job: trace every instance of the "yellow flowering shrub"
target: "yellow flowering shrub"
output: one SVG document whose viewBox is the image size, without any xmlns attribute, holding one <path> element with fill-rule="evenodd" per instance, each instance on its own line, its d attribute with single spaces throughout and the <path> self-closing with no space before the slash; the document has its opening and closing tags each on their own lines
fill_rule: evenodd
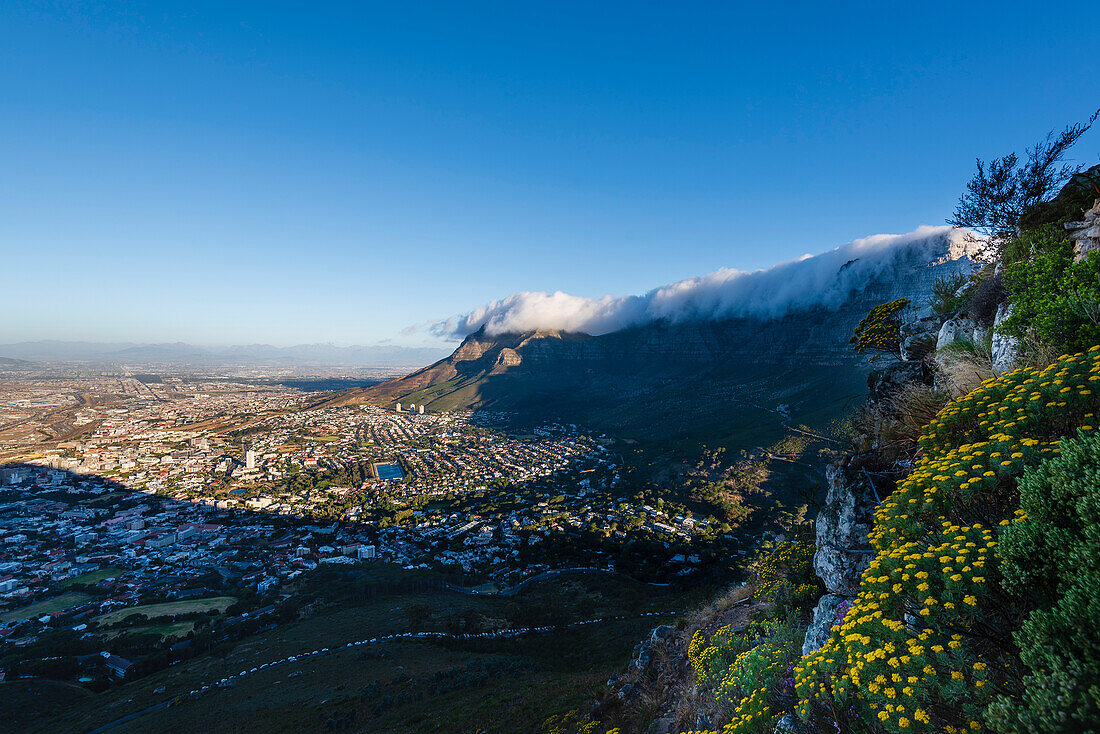
<svg viewBox="0 0 1100 734">
<path fill-rule="evenodd" d="M 805 541 L 781 542 L 761 560 L 757 568 L 757 580 L 755 595 L 773 602 L 780 600 L 796 604 L 805 603 L 819 596 L 819 582 L 813 570 L 813 558 L 817 548 L 813 543 Z"/>
<path fill-rule="evenodd" d="M 850 341 L 857 353 L 872 352 L 883 352 L 898 355 L 900 351 L 900 338 L 901 312 L 911 304 L 908 299 L 901 298 L 874 307 L 858 324 Z"/>
<path fill-rule="evenodd" d="M 822 710 L 860 730 L 894 732 L 954 732 L 983 730 L 987 707 L 997 694 L 1017 694 L 1019 661 L 1012 638 L 1026 612 L 1023 602 L 1003 590 L 997 547 L 999 531 L 1026 516 L 1020 511 L 1016 480 L 1022 470 L 1058 453 L 1061 437 L 1093 428 L 1100 403 L 1093 389 L 1100 380 L 1100 346 L 1086 353 L 1064 356 L 1045 369 L 1020 369 L 983 383 L 981 387 L 943 409 L 924 429 L 920 438 L 921 455 L 911 475 L 878 508 L 870 540 L 876 554 L 864 576 L 856 599 L 823 648 L 803 658 L 795 670 L 798 713 L 805 719 Z"/>
<path fill-rule="evenodd" d="M 722 730 L 728 734 L 773 733 L 778 718 L 793 705 L 793 667 L 800 655 L 804 626 L 797 620 L 821 593 L 812 565 L 815 548 L 812 542 L 781 542 L 762 558 L 757 568 L 756 597 L 769 600 L 772 614 L 788 614 L 786 619 L 775 617 L 754 620 L 743 631 L 724 626 L 709 637 L 700 631 L 696 631 L 689 645 L 688 658 L 696 673 L 697 686 L 711 690 L 718 702 L 727 706 L 733 720 Z"/>
</svg>

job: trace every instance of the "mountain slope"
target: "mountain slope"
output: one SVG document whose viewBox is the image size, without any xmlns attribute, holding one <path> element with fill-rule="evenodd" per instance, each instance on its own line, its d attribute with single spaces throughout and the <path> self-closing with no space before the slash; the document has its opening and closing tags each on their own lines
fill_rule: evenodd
<svg viewBox="0 0 1100 734">
<path fill-rule="evenodd" d="M 895 268 L 851 290 L 838 309 L 816 308 L 797 310 L 772 319 L 754 317 L 713 320 L 657 321 L 596 336 L 558 331 L 534 331 L 488 335 L 484 327 L 466 337 L 452 355 L 405 377 L 337 395 L 329 404 L 424 404 L 428 410 L 485 409 L 514 411 L 533 418 L 555 418 L 584 424 L 625 437 L 662 441 L 683 438 L 730 446 L 760 445 L 780 437 L 787 410 L 793 422 L 823 428 L 865 390 L 865 360 L 854 353 L 847 342 L 855 326 L 874 305 L 897 298 L 909 298 L 919 309 L 925 307 L 930 286 L 936 278 L 971 266 L 966 258 L 930 260 L 924 246 L 899 257 Z"/>
</svg>

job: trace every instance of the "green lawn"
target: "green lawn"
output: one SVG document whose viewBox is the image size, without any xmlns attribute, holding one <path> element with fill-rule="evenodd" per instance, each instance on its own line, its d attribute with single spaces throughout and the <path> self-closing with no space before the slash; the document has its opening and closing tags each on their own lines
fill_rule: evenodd
<svg viewBox="0 0 1100 734">
<path fill-rule="evenodd" d="M 163 639 L 176 639 L 185 637 L 194 627 L 194 621 L 183 621 L 179 622 L 171 622 L 162 624 L 148 625 L 126 628 L 108 630 L 102 634 L 101 639 L 108 640 L 125 635 L 159 634 Z"/>
<path fill-rule="evenodd" d="M 205 612 L 215 609 L 222 612 L 237 601 L 237 597 L 225 596 L 209 598 L 179 601 L 145 605 L 115 610 L 94 619 L 100 626 L 107 626 L 121 621 L 135 614 L 142 614 L 150 619 L 194 612 Z"/>
<path fill-rule="evenodd" d="M 61 594 L 32 604 L 28 606 L 8 611 L 0 615 L 0 622 L 7 622 L 15 620 L 35 618 L 74 607 L 91 600 L 93 596 L 80 592 L 66 592 Z"/>
<path fill-rule="evenodd" d="M 93 584 L 106 579 L 116 578 L 126 573 L 124 569 L 113 567 L 108 567 L 68 579 L 60 585 L 66 587 L 75 584 Z"/>
</svg>

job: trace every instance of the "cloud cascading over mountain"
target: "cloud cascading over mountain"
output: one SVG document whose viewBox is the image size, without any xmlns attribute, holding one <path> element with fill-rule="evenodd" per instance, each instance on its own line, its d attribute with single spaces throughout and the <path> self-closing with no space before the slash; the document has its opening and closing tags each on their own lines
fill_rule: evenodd
<svg viewBox="0 0 1100 734">
<path fill-rule="evenodd" d="M 462 315 L 434 323 L 431 332 L 447 338 L 460 339 L 484 327 L 488 335 L 539 330 L 552 330 L 600 335 L 660 320 L 672 321 L 709 320 L 742 317 L 779 318 L 791 312 L 814 308 L 837 309 L 851 292 L 869 281 L 895 269 L 900 258 L 925 258 L 929 262 L 973 255 L 977 242 L 972 232 L 945 226 L 922 226 L 912 232 L 899 235 L 879 234 L 856 240 L 816 256 L 808 255 L 758 271 L 743 271 L 727 268 L 660 287 L 639 296 L 587 298 L 562 292 L 518 292 Z"/>
</svg>

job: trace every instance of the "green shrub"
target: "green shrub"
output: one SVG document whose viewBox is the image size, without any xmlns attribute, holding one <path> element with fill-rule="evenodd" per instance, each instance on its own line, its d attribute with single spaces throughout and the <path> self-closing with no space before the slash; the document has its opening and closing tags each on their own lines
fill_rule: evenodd
<svg viewBox="0 0 1100 734">
<path fill-rule="evenodd" d="M 1100 255 L 1090 254 L 1083 262 L 1075 263 L 1071 242 L 1057 238 L 1049 227 L 1028 234 L 1018 240 L 1017 245 L 1031 253 L 1029 258 L 1008 265 L 1004 279 L 1015 311 L 1000 327 L 1004 333 L 1020 338 L 1027 345 L 1032 342 L 1048 346 L 1056 352 L 1076 352 L 1100 342 Z"/>
<path fill-rule="evenodd" d="M 876 522 L 868 538 L 876 553 L 862 579 L 858 596 L 823 648 L 803 658 L 795 670 L 800 715 L 836 721 L 839 712 L 851 711 L 872 730 L 895 733 L 983 731 L 994 719 L 990 704 L 1022 691 L 1020 661 L 1013 639 L 1032 604 L 1027 596 L 1007 589 L 1003 581 L 998 536 L 1028 517 L 1019 507 L 1017 480 L 1027 470 L 1060 454 L 1062 437 L 1093 430 L 1100 410 L 1100 396 L 1093 391 L 1100 378 L 1100 345 L 1085 353 L 1064 357 L 1044 369 L 1020 369 L 1000 376 L 947 406 L 925 428 L 919 442 L 921 454 L 911 475 L 876 509 Z"/>
<path fill-rule="evenodd" d="M 1015 638 L 1027 671 L 1022 698 L 1000 697 L 991 708 L 991 722 L 999 731 L 1035 734 L 1085 731 L 1100 720 L 1100 560 L 1100 436 L 1082 431 L 1078 438 L 1061 442 L 1061 454 L 1024 473 L 1019 483 L 1024 519 L 1011 525 L 1004 534 L 1000 548 L 1006 589 L 1033 597 L 1037 605 Z"/>
<path fill-rule="evenodd" d="M 781 542 L 762 559 L 757 569 L 756 596 L 767 599 L 781 615 L 791 611 L 804 610 L 812 606 L 821 594 L 821 584 L 813 569 L 813 563 L 816 547 L 813 543 L 805 541 Z"/>
<path fill-rule="evenodd" d="M 948 276 L 937 277 L 931 288 L 932 294 L 931 307 L 936 314 L 951 314 L 963 308 L 967 303 L 968 299 L 966 295 L 956 295 L 960 288 L 968 282 L 969 277 L 960 271 Z"/>
<path fill-rule="evenodd" d="M 718 702 L 729 707 L 733 720 L 723 729 L 728 732 L 772 734 L 779 716 L 793 704 L 793 667 L 799 658 L 804 629 L 795 615 L 784 620 L 768 619 L 754 621 L 740 633 L 725 625 L 710 637 L 697 630 L 689 646 L 688 658 L 696 672 L 696 685 L 712 690 Z"/>
</svg>

